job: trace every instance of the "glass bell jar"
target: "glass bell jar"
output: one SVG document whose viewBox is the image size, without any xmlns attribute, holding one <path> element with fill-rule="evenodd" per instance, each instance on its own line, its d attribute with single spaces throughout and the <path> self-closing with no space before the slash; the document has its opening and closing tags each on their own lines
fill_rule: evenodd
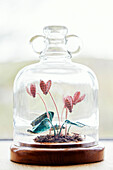
<svg viewBox="0 0 113 170">
<path fill-rule="evenodd" d="M 44 36 L 38 35 L 34 36 L 30 41 L 32 45 L 35 52 L 40 53 L 40 62 L 26 67 L 21 70 L 17 75 L 14 84 L 14 143 L 17 145 L 31 144 L 32 143 L 36 144 L 41 143 L 45 144 L 50 143 L 54 145 L 57 144 L 65 144 L 71 143 L 71 145 L 77 145 L 82 147 L 86 147 L 93 146 L 98 144 L 98 129 L 99 123 L 98 100 L 98 83 L 95 74 L 89 68 L 85 66 L 71 61 L 72 55 L 79 52 L 81 48 L 81 42 L 78 36 L 72 35 L 67 35 L 67 28 L 63 26 L 49 26 L 44 28 Z M 44 44 L 45 42 L 45 47 L 43 51 L 39 52 L 35 50 L 34 43 L 37 38 L 43 38 Z M 69 51 L 69 43 L 71 39 L 75 39 L 76 42 L 75 47 L 75 51 Z"/>
<path fill-rule="evenodd" d="M 98 144 L 99 111 L 98 110 L 98 83 L 95 75 L 92 70 L 85 66 L 71 61 L 72 55 L 79 53 L 81 46 L 81 42 L 78 36 L 72 35 L 67 35 L 68 31 L 66 27 L 62 26 L 46 26 L 43 31 L 45 36 L 37 35 L 31 38 L 30 42 L 33 48 L 36 53 L 40 54 L 40 62 L 30 65 L 22 69 L 17 75 L 14 84 L 14 142 L 16 146 L 42 145 L 51 146 L 71 145 L 71 147 L 90 147 L 94 146 Z M 35 41 L 39 39 L 39 38 L 43 39 L 44 44 L 45 42 L 44 50 L 38 52 L 35 48 Z M 76 40 L 75 49 L 70 47 L 69 46 L 72 39 Z"/>
<path fill-rule="evenodd" d="M 14 141 L 11 147 L 11 161 L 28 164 L 49 165 L 79 164 L 95 162 L 103 160 L 104 154 L 104 147 L 98 143 L 99 114 L 98 107 L 98 83 L 95 74 L 88 67 L 71 61 L 72 56 L 81 50 L 81 41 L 77 35 L 67 35 L 68 29 L 63 26 L 48 26 L 44 28 L 44 35 L 37 35 L 31 38 L 30 42 L 35 52 L 39 54 L 40 58 L 40 62 L 28 66 L 22 69 L 17 75 L 14 82 Z M 43 50 L 39 50 L 41 43 L 36 44 L 37 40 L 43 40 L 44 47 Z M 76 42 L 70 45 L 70 42 L 74 42 Z"/>
</svg>

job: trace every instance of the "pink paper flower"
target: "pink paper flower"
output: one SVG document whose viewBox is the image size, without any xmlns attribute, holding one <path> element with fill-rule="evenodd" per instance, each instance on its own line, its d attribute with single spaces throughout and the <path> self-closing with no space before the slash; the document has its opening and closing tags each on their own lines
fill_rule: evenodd
<svg viewBox="0 0 113 170">
<path fill-rule="evenodd" d="M 49 92 L 52 82 L 51 84 L 51 80 L 47 81 L 47 83 L 46 83 L 42 80 L 40 80 L 40 87 L 44 95 L 45 93 L 45 95 Z"/>
<path fill-rule="evenodd" d="M 72 112 L 73 106 L 73 100 L 71 96 L 68 96 L 64 98 L 64 107 L 67 108 L 68 108 L 69 112 Z"/>
<path fill-rule="evenodd" d="M 27 86 L 26 89 L 26 90 L 29 95 L 35 98 L 36 96 L 36 88 L 35 84 L 31 84 L 29 89 Z"/>
<path fill-rule="evenodd" d="M 69 112 L 72 112 L 73 106 L 74 105 L 75 105 L 80 102 L 85 98 L 85 93 L 84 95 L 80 97 L 80 92 L 79 91 L 75 93 L 72 99 L 72 96 L 70 96 L 64 97 L 64 107 L 67 108 L 68 108 Z"/>
<path fill-rule="evenodd" d="M 80 92 L 79 91 L 75 93 L 73 97 L 73 105 L 75 105 L 83 100 L 84 100 L 85 96 L 85 93 L 84 95 L 80 97 Z"/>
</svg>

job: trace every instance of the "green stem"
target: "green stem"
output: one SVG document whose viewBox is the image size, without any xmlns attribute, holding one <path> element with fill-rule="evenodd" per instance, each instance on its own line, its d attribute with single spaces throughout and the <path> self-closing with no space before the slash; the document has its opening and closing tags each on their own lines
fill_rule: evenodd
<svg viewBox="0 0 113 170">
<path fill-rule="evenodd" d="M 63 114 L 65 107 L 65 105 L 62 110 L 61 117 L 61 122 L 63 122 Z M 62 132 L 61 130 L 61 134 L 62 136 Z"/>
<path fill-rule="evenodd" d="M 71 127 L 71 124 L 68 129 L 68 134 Z"/>
<path fill-rule="evenodd" d="M 44 118 L 50 122 L 52 127 L 54 131 L 54 136 L 56 136 L 56 133 L 55 128 L 52 123 L 50 119 L 48 118 Z"/>
<path fill-rule="evenodd" d="M 66 121 L 67 120 L 65 120 L 60 129 L 59 136 L 60 136 L 62 129 Z"/>
</svg>

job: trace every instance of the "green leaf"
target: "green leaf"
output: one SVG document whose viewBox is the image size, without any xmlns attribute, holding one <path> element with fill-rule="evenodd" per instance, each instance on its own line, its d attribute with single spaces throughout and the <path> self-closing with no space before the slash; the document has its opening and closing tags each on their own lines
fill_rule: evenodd
<svg viewBox="0 0 113 170">
<path fill-rule="evenodd" d="M 77 126 L 80 127 L 89 126 L 84 124 L 83 123 L 77 122 L 76 122 Z"/>
<path fill-rule="evenodd" d="M 83 127 L 88 125 L 82 124 L 84 123 L 76 122 L 74 123 L 68 120 L 65 120 L 65 123 L 68 124 L 77 126 L 82 128 Z"/>
<path fill-rule="evenodd" d="M 47 112 L 44 113 L 40 116 L 36 118 L 36 119 L 31 122 L 31 125 L 34 126 L 38 125 L 40 122 L 46 118 L 47 118 Z M 54 116 L 54 112 L 50 111 L 48 111 L 50 118 L 51 122 Z"/>
<path fill-rule="evenodd" d="M 49 119 L 47 118 L 46 118 L 43 120 L 38 124 L 31 129 L 33 130 L 29 130 L 29 129 L 26 131 L 33 133 L 39 133 L 49 130 L 51 128 L 51 124 Z"/>
<path fill-rule="evenodd" d="M 78 122 L 76 122 L 74 123 L 68 120 L 65 120 L 60 129 L 59 136 L 61 133 L 62 129 L 65 124 L 69 124 L 70 125 L 68 131 L 69 132 L 71 125 L 73 125 L 83 128 L 81 127 L 88 126 L 82 123 Z"/>
</svg>

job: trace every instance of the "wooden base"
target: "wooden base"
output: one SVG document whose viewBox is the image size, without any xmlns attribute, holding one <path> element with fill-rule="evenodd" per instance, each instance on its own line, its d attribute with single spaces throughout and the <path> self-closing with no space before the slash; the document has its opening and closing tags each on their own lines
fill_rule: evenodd
<svg viewBox="0 0 113 170">
<path fill-rule="evenodd" d="M 77 148 L 37 148 L 30 146 L 32 147 L 18 146 L 12 145 L 11 148 L 11 161 L 19 163 L 28 164 L 47 165 L 65 165 L 89 163 L 93 163 L 95 162 L 102 161 L 104 158 L 104 147 L 100 145 L 92 146 L 94 147 L 82 148 L 83 147 Z"/>
</svg>

